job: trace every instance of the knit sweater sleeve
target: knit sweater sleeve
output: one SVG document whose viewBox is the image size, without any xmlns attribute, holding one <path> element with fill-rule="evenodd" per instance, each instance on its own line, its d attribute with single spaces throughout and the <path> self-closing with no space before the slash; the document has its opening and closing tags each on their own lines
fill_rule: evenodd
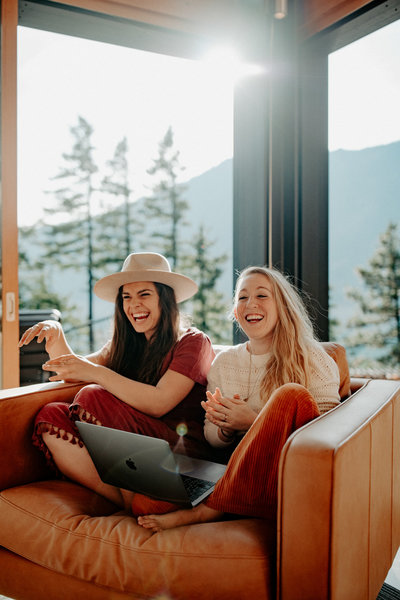
<svg viewBox="0 0 400 600">
<path fill-rule="evenodd" d="M 309 386 L 309 390 L 318 405 L 321 414 L 327 412 L 340 403 L 339 389 L 340 381 L 339 370 L 337 365 L 333 358 L 329 356 L 320 344 L 311 349 L 310 354 L 311 380 Z"/>
<path fill-rule="evenodd" d="M 224 384 L 226 377 L 226 371 L 225 367 L 226 359 L 225 352 L 221 352 L 214 360 L 208 373 L 208 379 L 207 390 L 214 393 L 217 386 L 220 388 L 223 395 L 225 395 Z M 218 434 L 218 427 L 205 418 L 204 427 L 204 435 L 209 444 L 215 447 L 225 447 L 231 445 L 234 440 L 226 441 L 221 440 Z"/>
</svg>

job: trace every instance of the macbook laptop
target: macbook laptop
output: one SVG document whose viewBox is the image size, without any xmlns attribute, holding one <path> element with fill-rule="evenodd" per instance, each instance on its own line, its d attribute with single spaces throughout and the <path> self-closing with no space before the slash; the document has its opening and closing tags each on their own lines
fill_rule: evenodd
<svg viewBox="0 0 400 600">
<path fill-rule="evenodd" d="M 215 484 L 225 471 L 226 465 L 189 457 L 172 451 L 165 440 L 77 421 L 76 424 L 102 481 L 117 487 L 141 493 L 158 499 L 180 504 L 187 507 L 195 506 L 203 500 L 213 491 Z"/>
</svg>

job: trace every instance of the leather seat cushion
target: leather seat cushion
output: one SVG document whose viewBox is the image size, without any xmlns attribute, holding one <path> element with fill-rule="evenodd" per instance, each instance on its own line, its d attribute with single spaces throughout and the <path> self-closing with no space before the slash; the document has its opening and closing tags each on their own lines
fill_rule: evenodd
<svg viewBox="0 0 400 600">
<path fill-rule="evenodd" d="M 0 495 L 0 545 L 27 559 L 54 571 L 117 590 L 151 597 L 161 593 L 168 593 L 176 600 L 191 597 L 198 600 L 209 598 L 234 598 L 255 597 L 259 599 L 269 599 L 275 578 L 276 558 L 275 551 L 276 539 L 274 525 L 262 520 L 242 519 L 182 527 L 153 534 L 137 525 L 136 520 L 90 490 L 70 482 L 49 480 L 3 490 Z"/>
</svg>

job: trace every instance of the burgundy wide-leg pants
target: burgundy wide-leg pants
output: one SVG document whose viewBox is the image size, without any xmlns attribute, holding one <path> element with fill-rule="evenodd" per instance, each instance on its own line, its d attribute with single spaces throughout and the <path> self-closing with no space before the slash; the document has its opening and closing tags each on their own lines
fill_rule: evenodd
<svg viewBox="0 0 400 600">
<path fill-rule="evenodd" d="M 168 415 L 163 419 L 151 417 L 123 402 L 95 383 L 84 387 L 78 392 L 70 405 L 64 402 L 53 402 L 43 406 L 36 416 L 33 437 L 33 442 L 45 455 L 49 466 L 55 467 L 51 454 L 41 437 L 43 433 L 48 432 L 73 444 L 84 446 L 74 421 L 79 420 L 166 440 L 176 452 L 199 458 L 211 458 L 210 447 L 203 435 L 203 423 L 191 421 L 187 425 L 185 435 L 181 435 L 179 427 L 174 426 L 168 419 Z"/>
</svg>

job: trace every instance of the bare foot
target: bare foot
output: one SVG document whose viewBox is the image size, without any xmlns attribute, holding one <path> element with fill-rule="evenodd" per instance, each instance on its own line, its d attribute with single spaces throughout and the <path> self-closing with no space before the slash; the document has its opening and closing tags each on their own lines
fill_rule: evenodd
<svg viewBox="0 0 400 600">
<path fill-rule="evenodd" d="M 158 514 L 143 516 L 139 516 L 137 520 L 138 524 L 144 528 L 152 530 L 154 532 L 158 532 L 162 530 L 189 524 L 212 521 L 221 519 L 223 512 L 218 511 L 209 507 L 204 504 L 200 504 L 192 509 L 182 509 L 170 513 L 158 515 Z"/>
</svg>

